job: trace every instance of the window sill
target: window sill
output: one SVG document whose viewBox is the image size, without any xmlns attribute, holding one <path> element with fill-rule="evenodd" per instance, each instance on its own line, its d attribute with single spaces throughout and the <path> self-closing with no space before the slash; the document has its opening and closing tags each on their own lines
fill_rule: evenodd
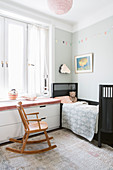
<svg viewBox="0 0 113 170">
<path fill-rule="evenodd" d="M 0 103 L 4 102 L 8 102 L 21 101 L 25 101 L 26 99 L 25 98 L 20 96 L 21 97 L 19 97 L 15 100 L 11 100 L 7 97 L 8 98 L 0 98 Z M 39 99 L 46 98 L 50 98 L 50 96 L 48 95 L 43 95 L 41 96 L 40 96 L 35 99 L 35 101 Z M 28 97 L 27 96 L 29 97 L 29 95 L 25 94 L 27 95 L 22 95 L 24 96 Z M 34 101 L 34 100 L 30 100 L 33 101 Z M 30 101 L 29 99 L 28 101 Z"/>
</svg>

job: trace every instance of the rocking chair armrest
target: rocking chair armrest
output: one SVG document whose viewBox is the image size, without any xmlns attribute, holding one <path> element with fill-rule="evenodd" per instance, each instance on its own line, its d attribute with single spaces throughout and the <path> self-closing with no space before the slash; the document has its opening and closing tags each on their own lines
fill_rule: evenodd
<svg viewBox="0 0 113 170">
<path fill-rule="evenodd" d="M 34 112 L 36 113 L 29 113 L 25 115 L 36 115 L 40 113 L 38 112 Z"/>
<path fill-rule="evenodd" d="M 28 121 L 40 121 L 44 119 L 46 119 L 46 117 L 42 117 L 44 118 L 36 119 L 25 119 Z"/>
</svg>

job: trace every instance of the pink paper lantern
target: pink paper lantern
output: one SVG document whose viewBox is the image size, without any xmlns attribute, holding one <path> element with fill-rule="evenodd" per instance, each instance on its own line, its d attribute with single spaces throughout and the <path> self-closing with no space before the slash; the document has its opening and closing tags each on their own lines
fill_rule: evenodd
<svg viewBox="0 0 113 170">
<path fill-rule="evenodd" d="M 48 2 L 49 8 L 57 14 L 59 15 L 67 13 L 71 8 L 73 3 L 73 0 L 48 0 Z"/>
</svg>

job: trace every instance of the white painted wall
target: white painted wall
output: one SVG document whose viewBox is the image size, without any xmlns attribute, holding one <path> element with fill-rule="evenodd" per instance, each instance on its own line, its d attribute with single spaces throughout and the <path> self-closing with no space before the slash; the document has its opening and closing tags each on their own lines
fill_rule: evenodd
<svg viewBox="0 0 113 170">
<path fill-rule="evenodd" d="M 98 101 L 99 93 L 99 84 L 113 84 L 113 17 L 109 18 L 89 27 L 82 30 L 74 33 L 72 37 L 72 82 L 78 82 L 78 97 L 82 99 L 92 100 L 94 101 Z M 92 53 L 94 54 L 93 63 L 93 72 L 91 73 L 87 73 L 75 74 L 74 63 L 74 56 L 83 54 L 87 54 L 85 53 Z M 79 41 L 83 40 L 83 43 L 79 42 Z M 86 36 L 87 37 L 87 41 L 85 41 Z M 105 34 L 106 30 L 107 32 L 106 36 Z"/>
<path fill-rule="evenodd" d="M 71 59 L 72 61 L 71 55 L 72 57 L 72 47 L 71 43 L 72 41 L 72 33 L 58 29 L 55 29 L 55 82 L 57 83 L 61 83 L 70 82 L 72 81 L 71 77 L 71 73 L 69 74 L 63 74 L 59 73 L 59 68 L 61 65 L 62 64 L 66 64 L 69 69 L 71 70 L 72 64 Z"/>
</svg>

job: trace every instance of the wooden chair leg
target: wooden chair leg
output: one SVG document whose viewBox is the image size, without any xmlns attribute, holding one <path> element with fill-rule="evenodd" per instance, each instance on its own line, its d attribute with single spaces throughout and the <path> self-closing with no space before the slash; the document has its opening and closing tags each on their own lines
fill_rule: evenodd
<svg viewBox="0 0 113 170">
<path fill-rule="evenodd" d="M 23 145 L 21 151 L 21 153 L 23 153 L 28 139 L 29 135 L 29 133 L 25 134 L 27 135 L 24 135 L 23 140 Z M 25 140 L 24 138 L 25 137 Z"/>
<path fill-rule="evenodd" d="M 23 142 L 26 137 L 26 134 L 28 133 L 25 133 L 22 139 Z"/>
<path fill-rule="evenodd" d="M 51 143 L 49 139 L 48 135 L 46 131 L 44 131 L 44 133 L 46 137 L 47 142 L 49 147 L 51 148 Z"/>
</svg>

